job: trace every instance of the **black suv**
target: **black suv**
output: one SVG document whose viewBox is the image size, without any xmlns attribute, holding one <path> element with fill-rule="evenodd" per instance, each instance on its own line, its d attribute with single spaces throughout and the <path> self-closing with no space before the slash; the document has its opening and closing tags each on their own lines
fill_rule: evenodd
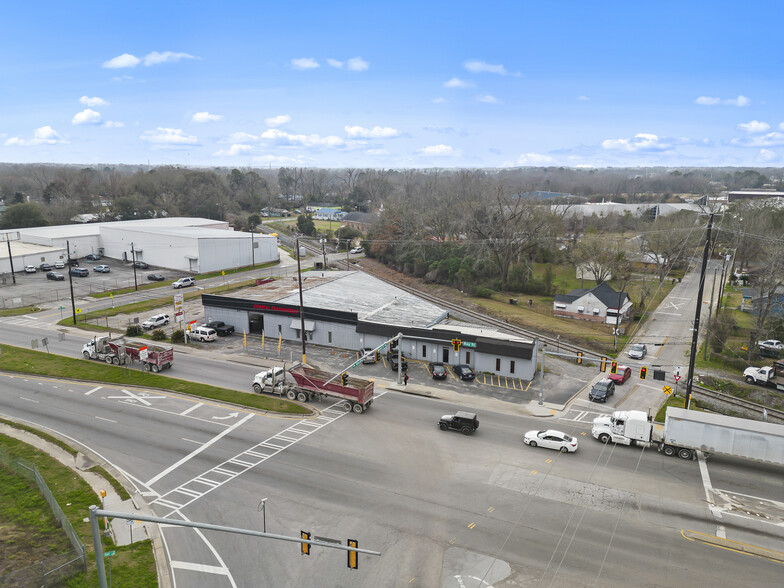
<svg viewBox="0 0 784 588">
<path fill-rule="evenodd" d="M 471 367 L 464 364 L 459 364 L 461 365 L 456 365 L 452 368 L 456 376 L 462 380 L 475 380 L 475 373 Z"/>
<path fill-rule="evenodd" d="M 387 351 L 387 360 L 390 364 L 391 368 L 394 370 L 398 370 L 398 353 L 395 349 L 395 351 Z M 407 359 L 403 353 L 402 356 L 402 364 L 401 371 L 407 371 L 408 367 Z"/>
<path fill-rule="evenodd" d="M 471 435 L 477 430 L 479 425 L 476 413 L 470 413 L 462 411 L 458 411 L 453 415 L 445 415 L 440 418 L 438 425 L 441 430 L 446 430 L 451 429 L 460 431 L 465 435 Z"/>
<path fill-rule="evenodd" d="M 589 400 L 599 402 L 607 402 L 610 396 L 614 395 L 615 383 L 608 378 L 604 378 L 593 385 L 589 393 Z"/>
<path fill-rule="evenodd" d="M 226 336 L 231 334 L 235 332 L 235 328 L 231 325 L 227 325 L 221 321 L 214 321 L 212 322 L 207 322 L 204 326 L 214 329 L 217 333 L 218 336 Z"/>
</svg>

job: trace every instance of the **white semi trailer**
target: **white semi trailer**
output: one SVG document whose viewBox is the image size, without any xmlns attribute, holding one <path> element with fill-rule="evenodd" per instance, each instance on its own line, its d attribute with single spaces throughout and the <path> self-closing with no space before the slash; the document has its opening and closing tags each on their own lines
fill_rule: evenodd
<svg viewBox="0 0 784 588">
<path fill-rule="evenodd" d="M 594 419 L 592 430 L 593 437 L 604 443 L 611 442 L 628 445 L 640 444 L 651 444 L 668 456 L 677 455 L 684 459 L 694 459 L 696 449 L 709 454 L 721 454 L 784 465 L 784 425 L 751 420 L 710 413 L 667 407 L 664 425 L 653 423 L 647 413 L 640 411 L 616 411 L 610 416 L 604 416 Z"/>
</svg>

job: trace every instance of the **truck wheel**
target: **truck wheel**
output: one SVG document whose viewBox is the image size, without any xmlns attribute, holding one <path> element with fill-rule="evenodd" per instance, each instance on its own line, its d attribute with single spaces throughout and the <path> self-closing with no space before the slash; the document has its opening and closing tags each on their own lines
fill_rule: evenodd
<svg viewBox="0 0 784 588">
<path fill-rule="evenodd" d="M 667 445 L 662 449 L 663 453 L 667 456 L 672 456 L 674 455 L 676 451 L 674 447 Z"/>
<path fill-rule="evenodd" d="M 151 367 L 152 372 L 157 373 L 159 372 L 159 366 L 155 364 L 152 364 Z"/>
<path fill-rule="evenodd" d="M 598 438 L 599 441 L 603 443 L 608 443 L 610 439 L 610 435 L 606 433 L 601 433 Z"/>
<path fill-rule="evenodd" d="M 105 361 L 107 364 L 111 364 L 112 362 L 112 358 L 111 356 L 107 356 L 105 359 Z"/>
<path fill-rule="evenodd" d="M 118 365 L 120 364 L 120 360 L 118 356 L 117 358 L 116 356 L 112 358 L 112 362 L 114 365 Z"/>
<path fill-rule="evenodd" d="M 253 386 L 254 393 L 255 392 L 259 394 L 262 392 L 262 387 L 257 383 L 254 383 Z"/>
<path fill-rule="evenodd" d="M 471 427 L 463 427 L 461 430 L 461 432 L 465 435 L 470 435 L 472 432 L 470 428 Z"/>
<path fill-rule="evenodd" d="M 298 401 L 303 403 L 307 401 L 308 399 L 308 395 L 304 392 L 299 392 L 297 395 L 297 399 Z"/>
<path fill-rule="evenodd" d="M 692 451 L 688 449 L 684 448 L 680 448 L 678 451 L 678 457 L 682 459 L 692 460 Z"/>
<path fill-rule="evenodd" d="M 746 376 L 745 381 L 750 384 L 754 384 L 755 382 L 754 378 L 750 376 Z"/>
<path fill-rule="evenodd" d="M 364 410 L 363 406 L 361 404 L 357 403 L 353 405 L 353 409 L 354 413 L 358 414 L 362 414 L 362 413 Z"/>
<path fill-rule="evenodd" d="M 85 359 L 90 359 L 90 353 L 86 351 L 85 352 L 84 350 L 83 355 Z"/>
<path fill-rule="evenodd" d="M 352 403 L 348 401 L 347 401 L 343 403 L 343 407 L 346 412 L 350 412 L 352 409 Z"/>
<path fill-rule="evenodd" d="M 150 364 L 145 363 L 144 365 L 143 363 L 143 370 L 149 372 L 150 370 Z"/>
<path fill-rule="evenodd" d="M 296 399 L 296 391 L 294 390 L 288 390 L 286 394 L 287 398 L 292 401 Z"/>
<path fill-rule="evenodd" d="M 440 430 L 445 431 L 449 428 L 448 427 L 446 424 L 442 423 L 439 425 Z"/>
</svg>

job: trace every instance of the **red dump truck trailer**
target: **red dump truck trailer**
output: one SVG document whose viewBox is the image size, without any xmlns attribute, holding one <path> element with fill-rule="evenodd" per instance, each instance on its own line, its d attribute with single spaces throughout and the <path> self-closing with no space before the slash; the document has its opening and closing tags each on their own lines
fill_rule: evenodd
<svg viewBox="0 0 784 588">
<path fill-rule="evenodd" d="M 134 361 L 140 361 L 143 365 L 143 370 L 157 372 L 171 367 L 173 363 L 173 348 L 155 343 L 127 340 L 123 336 L 116 337 L 104 336 L 102 337 L 95 337 L 83 346 L 82 353 L 86 359 L 95 359 L 118 365 L 122 363 L 126 365 Z"/>
<path fill-rule="evenodd" d="M 333 398 L 344 400 L 342 404 L 346 411 L 352 410 L 359 415 L 363 412 L 372 404 L 374 393 L 374 382 L 354 377 L 347 377 L 346 385 L 342 385 L 340 375 L 319 370 L 314 368 L 301 365 L 290 369 L 287 373 L 294 379 L 294 383 L 286 382 L 285 374 L 281 368 L 259 373 L 254 380 L 253 387 L 256 392 L 268 391 L 277 394 L 284 395 L 291 400 L 297 400 L 304 402 L 314 399 Z"/>
</svg>

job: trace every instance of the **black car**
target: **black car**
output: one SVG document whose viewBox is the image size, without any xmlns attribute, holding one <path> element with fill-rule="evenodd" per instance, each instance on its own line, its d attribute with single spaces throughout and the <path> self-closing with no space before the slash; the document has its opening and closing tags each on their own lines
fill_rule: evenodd
<svg viewBox="0 0 784 588">
<path fill-rule="evenodd" d="M 62 281 L 65 279 L 63 274 L 57 272 L 51 271 L 50 271 L 46 273 L 46 278 L 51 280 Z"/>
<path fill-rule="evenodd" d="M 610 396 L 614 395 L 615 384 L 610 378 L 604 378 L 593 385 L 589 393 L 589 400 L 604 403 L 608 400 Z"/>
<path fill-rule="evenodd" d="M 89 276 L 89 272 L 88 269 L 84 268 L 73 267 L 72 269 L 71 267 L 70 273 L 72 276 L 81 277 L 85 277 Z"/>
<path fill-rule="evenodd" d="M 71 267 L 78 267 L 79 265 L 79 263 L 77 259 L 75 258 L 71 258 L 69 263 Z"/>
<path fill-rule="evenodd" d="M 149 274 L 147 277 L 148 280 L 155 281 L 164 281 L 165 279 L 164 275 L 158 274 Z"/>
<path fill-rule="evenodd" d="M 142 261 L 135 261 L 137 262 L 133 262 L 132 266 L 133 268 L 142 269 L 148 269 L 149 265 L 146 263 Z"/>
<path fill-rule="evenodd" d="M 394 370 L 398 370 L 398 355 L 397 351 L 387 351 L 387 360 L 390 364 L 390 367 Z M 408 367 L 407 359 L 403 353 L 402 356 L 402 362 L 401 371 L 407 371 Z"/>
<path fill-rule="evenodd" d="M 40 263 L 39 269 L 42 271 L 48 272 L 52 270 L 53 269 L 51 265 L 47 263 L 42 263 L 41 265 Z"/>
<path fill-rule="evenodd" d="M 429 371 L 434 379 L 446 379 L 448 375 L 446 368 L 443 363 L 436 363 L 430 362 L 428 366 Z"/>
<path fill-rule="evenodd" d="M 479 425 L 476 413 L 470 413 L 462 411 L 458 411 L 453 415 L 445 415 L 440 418 L 438 425 L 441 430 L 459 430 L 465 435 L 471 435 L 477 430 Z"/>
<path fill-rule="evenodd" d="M 231 325 L 227 325 L 221 321 L 214 321 L 212 322 L 207 322 L 204 326 L 214 329 L 217 333 L 218 336 L 226 336 L 231 334 L 235 332 L 235 328 Z"/>
<path fill-rule="evenodd" d="M 453 371 L 457 377 L 463 380 L 475 380 L 475 373 L 471 367 L 464 364 L 453 366 Z"/>
</svg>

